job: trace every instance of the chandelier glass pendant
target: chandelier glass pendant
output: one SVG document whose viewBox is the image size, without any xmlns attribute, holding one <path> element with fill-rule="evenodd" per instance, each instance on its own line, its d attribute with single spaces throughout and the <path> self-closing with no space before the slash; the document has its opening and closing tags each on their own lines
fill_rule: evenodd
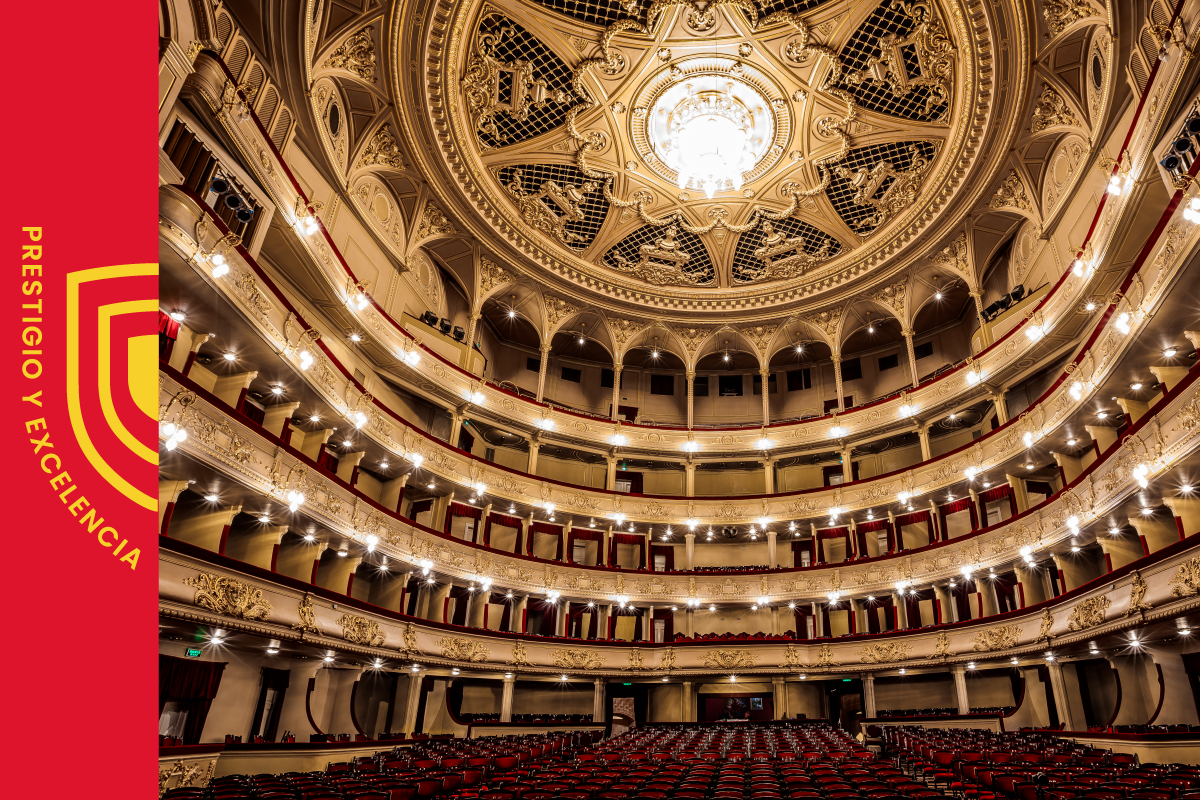
<svg viewBox="0 0 1200 800">
<path fill-rule="evenodd" d="M 741 190 L 747 172 L 754 168 L 771 138 L 773 123 L 767 102 L 757 90 L 741 82 L 714 77 L 702 78 L 697 76 L 693 81 L 676 85 L 662 96 L 657 104 L 658 124 L 652 124 L 649 131 L 651 142 L 666 164 L 678 173 L 677 184 L 680 189 L 702 189 L 710 200 L 717 191 Z"/>
</svg>

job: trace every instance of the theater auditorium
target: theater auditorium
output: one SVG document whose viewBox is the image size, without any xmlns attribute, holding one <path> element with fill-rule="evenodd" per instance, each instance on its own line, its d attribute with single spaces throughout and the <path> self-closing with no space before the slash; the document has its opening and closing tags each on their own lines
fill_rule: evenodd
<svg viewBox="0 0 1200 800">
<path fill-rule="evenodd" d="M 1200 0 L 162 0 L 159 4 L 159 796 L 168 800 L 740 800 L 1195 800 L 1200 797 L 1200 227 Z"/>
</svg>

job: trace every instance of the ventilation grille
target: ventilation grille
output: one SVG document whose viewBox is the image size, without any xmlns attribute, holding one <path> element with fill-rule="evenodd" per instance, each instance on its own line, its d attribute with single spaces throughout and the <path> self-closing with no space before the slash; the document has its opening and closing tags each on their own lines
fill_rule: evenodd
<svg viewBox="0 0 1200 800">
<path fill-rule="evenodd" d="M 521 170 L 521 188 L 528 195 L 537 195 L 546 181 L 553 181 L 564 190 L 571 186 L 580 187 L 589 180 L 575 166 L 550 164 L 522 164 L 506 166 L 496 171 L 497 180 L 507 188 L 514 179 L 514 171 Z M 568 220 L 563 228 L 581 238 L 568 243 L 569 247 L 580 250 L 585 249 L 591 244 L 600 229 L 608 210 L 608 204 L 599 188 L 585 195 L 578 204 L 583 216 L 582 220 Z M 547 199 L 542 201 L 546 208 L 560 217 L 562 213 L 553 201 Z"/>
<path fill-rule="evenodd" d="M 851 150 L 840 164 L 851 170 L 871 169 L 881 162 L 889 161 L 897 172 L 906 172 L 912 167 L 913 157 L 908 147 L 915 146 L 923 158 L 932 160 L 936 151 L 934 144 L 927 141 L 887 143 Z M 856 191 L 848 179 L 833 175 L 826 193 L 835 210 L 848 226 L 862 236 L 871 234 L 877 226 L 868 221 L 877 213 L 873 206 L 866 204 L 859 205 L 854 202 Z M 881 199 L 896 178 L 891 176 L 883 181 L 873 195 Z"/>
<path fill-rule="evenodd" d="M 715 271 L 709 254 L 701 239 L 696 235 L 686 231 L 677 231 L 675 238 L 677 245 L 676 249 L 692 256 L 682 268 L 682 272 L 699 285 L 711 284 L 715 278 Z M 643 245 L 654 245 L 656 241 L 663 238 L 666 228 L 646 225 L 631 234 L 609 250 L 605 256 L 605 266 L 619 270 L 615 256 L 619 256 L 635 264 L 640 258 L 639 248 Z"/>
<path fill-rule="evenodd" d="M 799 13 L 808 11 L 821 5 L 828 0 L 758 0 L 760 20 L 774 13 L 784 11 Z"/>
<path fill-rule="evenodd" d="M 891 34 L 904 39 L 916 28 L 915 20 L 901 12 L 900 6 L 889 1 L 879 6 L 855 33 L 840 53 L 841 62 L 847 71 L 861 71 L 866 68 L 869 60 L 881 56 L 882 50 L 876 45 L 881 36 Z M 934 106 L 926 114 L 926 105 L 931 92 L 927 86 L 915 86 L 904 96 L 896 96 L 887 85 L 865 80 L 857 86 L 843 85 L 861 106 L 872 111 L 912 120 L 929 121 L 938 119 L 949 110 L 944 102 Z M 922 75 L 915 46 L 909 45 L 900 49 L 908 75 L 915 78 Z"/>
<path fill-rule="evenodd" d="M 230 72 L 236 79 L 240 79 L 241 74 L 249 58 L 249 50 L 244 40 L 239 39 L 233 46 L 228 56 L 225 58 L 226 64 Z"/>
<path fill-rule="evenodd" d="M 273 143 L 278 151 L 282 154 L 285 148 L 289 135 L 291 124 L 291 111 L 285 107 L 281 112 L 277 121 L 272 131 L 271 138 Z"/>
<path fill-rule="evenodd" d="M 534 78 L 545 82 L 549 99 L 540 107 L 529 107 L 527 118 L 523 121 L 503 110 L 493 116 L 498 135 L 480 132 L 479 139 L 484 146 L 491 148 L 515 144 L 543 134 L 563 124 L 570 103 L 557 103 L 552 98 L 554 93 L 561 90 L 569 93 L 571 71 L 549 48 L 515 22 L 499 14 L 489 14 L 482 19 L 478 30 L 480 34 L 491 33 L 500 37 L 491 55 L 498 61 L 507 65 L 526 60 L 531 64 Z M 505 104 L 512 101 L 512 83 L 502 75 L 498 101 Z M 503 36 L 499 35 L 502 29 L 507 29 Z"/>
<path fill-rule="evenodd" d="M 534 0 L 538 5 L 585 23 L 606 26 L 619 18 L 626 18 L 630 16 L 623 11 L 622 4 L 617 0 Z"/>
<path fill-rule="evenodd" d="M 736 283 L 748 283 L 762 278 L 764 274 L 764 263 L 753 254 L 761 245 L 762 233 L 760 228 L 756 228 L 740 235 L 733 257 L 732 276 Z M 818 252 L 827 242 L 831 242 L 828 256 L 832 257 L 841 252 L 841 245 L 833 236 L 804 221 L 788 217 L 771 223 L 776 232 L 788 238 L 799 237 L 803 239 L 803 252 L 811 254 Z"/>
<path fill-rule="evenodd" d="M 230 17 L 226 14 L 222 14 L 217 18 L 216 27 L 216 37 L 221 47 L 224 47 L 229 40 L 232 32 L 232 23 Z"/>
</svg>

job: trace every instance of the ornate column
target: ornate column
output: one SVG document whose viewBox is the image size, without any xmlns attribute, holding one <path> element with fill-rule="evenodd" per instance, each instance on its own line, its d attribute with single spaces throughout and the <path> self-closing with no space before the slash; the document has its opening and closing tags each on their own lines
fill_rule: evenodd
<svg viewBox="0 0 1200 800">
<path fill-rule="evenodd" d="M 695 534 L 688 532 L 685 536 L 686 569 L 690 571 L 694 569 L 694 558 Z"/>
<path fill-rule="evenodd" d="M 929 423 L 921 422 L 916 423 L 916 431 L 919 438 L 922 459 L 922 463 L 931 460 L 931 452 L 929 432 Z"/>
<path fill-rule="evenodd" d="M 999 425 L 1009 422 L 1009 418 L 1004 389 L 998 389 L 994 391 L 989 391 L 989 396 L 992 400 L 996 411 Z"/>
<path fill-rule="evenodd" d="M 764 466 L 764 490 L 766 494 L 773 494 L 775 491 L 775 484 L 773 467 L 775 459 L 771 456 L 767 456 L 759 462 Z"/>
<path fill-rule="evenodd" d="M 418 722 L 417 718 L 422 680 L 422 674 L 418 671 L 410 671 L 409 676 L 408 694 L 405 708 L 403 732 L 407 734 L 410 739 L 416 730 Z"/>
<path fill-rule="evenodd" d="M 897 630 L 905 630 L 909 628 L 906 605 L 904 601 L 904 596 L 902 591 L 898 591 L 893 594 L 895 609 L 896 609 L 895 616 L 896 626 Z"/>
<path fill-rule="evenodd" d="M 870 673 L 864 673 L 862 679 L 862 697 L 864 712 L 864 717 L 870 719 L 876 717 L 877 711 L 874 684 L 874 675 Z"/>
<path fill-rule="evenodd" d="M 503 690 L 500 714 L 500 722 L 504 723 L 512 721 L 512 711 L 515 682 L 515 674 L 511 677 L 506 676 L 503 680 Z"/>
<path fill-rule="evenodd" d="M 814 601 L 811 605 L 811 615 L 813 622 L 813 634 L 814 638 L 820 638 L 823 633 L 823 617 L 818 603 Z"/>
<path fill-rule="evenodd" d="M 540 447 L 540 434 L 536 432 L 529 437 L 529 451 L 526 471 L 528 475 L 535 475 Z"/>
<path fill-rule="evenodd" d="M 843 447 L 840 454 L 842 459 L 842 470 L 844 483 L 849 483 L 853 481 L 853 468 L 851 458 L 851 448 L 847 447 Z"/>
<path fill-rule="evenodd" d="M 695 497 L 695 477 L 696 465 L 692 460 L 690 454 L 685 463 L 685 496 L 690 497 Z"/>
<path fill-rule="evenodd" d="M 478 323 L 481 318 L 479 311 L 471 314 L 469 321 L 465 343 L 468 350 L 468 356 L 473 351 L 475 338 L 478 328 Z M 469 359 L 466 368 L 470 369 Z"/>
<path fill-rule="evenodd" d="M 960 715 L 965 715 L 970 713 L 970 707 L 965 680 L 965 667 L 961 665 L 954 665 L 951 670 L 955 687 L 957 706 L 957 713 Z"/>
<path fill-rule="evenodd" d="M 905 339 L 910 368 L 912 386 L 915 387 L 919 384 L 919 376 L 913 340 L 915 332 L 909 329 L 905 329 L 901 331 Z"/>
<path fill-rule="evenodd" d="M 766 531 L 768 550 L 768 563 L 770 568 L 774 569 L 778 567 L 777 549 L 777 533 L 774 531 Z M 694 535 L 688 534 L 694 538 Z"/>
<path fill-rule="evenodd" d="M 787 716 L 787 706 L 785 678 L 782 676 L 772 676 L 773 707 L 774 713 L 774 719 L 779 720 Z"/>
<path fill-rule="evenodd" d="M 606 457 L 607 466 L 606 483 L 605 488 L 610 491 L 615 490 L 615 475 L 617 459 L 615 454 L 611 454 Z"/>
<path fill-rule="evenodd" d="M 764 428 L 770 424 L 769 399 L 769 382 L 770 370 L 768 366 L 762 365 L 760 369 L 762 404 L 762 420 Z"/>
<path fill-rule="evenodd" d="M 841 361 L 841 357 L 838 352 L 834 352 L 831 357 L 834 370 L 835 383 L 837 407 L 839 412 L 844 411 L 843 384 L 841 369 L 840 365 Z"/>
<path fill-rule="evenodd" d="M 622 362 L 617 360 L 613 365 L 614 378 L 613 383 L 610 419 L 615 421 L 618 416 L 618 406 L 620 399 L 621 373 L 623 368 Z M 691 391 L 689 383 L 689 409 Z"/>
<path fill-rule="evenodd" d="M 536 397 L 536 401 L 540 402 L 544 399 L 545 380 L 548 367 L 548 363 L 551 346 L 550 342 L 543 342 L 540 348 L 541 356 Z"/>
<path fill-rule="evenodd" d="M 606 721 L 606 680 L 601 678 L 594 679 L 594 700 L 592 722 L 598 724 Z"/>
<path fill-rule="evenodd" d="M 969 293 L 973 300 L 980 326 L 980 340 L 982 347 L 986 347 L 992 344 L 991 334 L 983 315 L 983 305 L 980 291 L 976 289 L 972 289 Z"/>
<path fill-rule="evenodd" d="M 688 369 L 685 374 L 687 393 L 687 426 L 690 432 L 694 423 L 694 381 L 696 374 L 694 369 Z"/>
<path fill-rule="evenodd" d="M 682 714 L 684 722 L 695 722 L 697 717 L 696 700 L 693 682 L 689 681 L 682 682 L 683 704 Z"/>
<path fill-rule="evenodd" d="M 1045 663 L 1047 667 L 1059 722 L 1064 724 L 1064 729 L 1068 731 L 1079 730 L 1074 721 L 1070 702 L 1061 663 L 1056 660 Z"/>
</svg>

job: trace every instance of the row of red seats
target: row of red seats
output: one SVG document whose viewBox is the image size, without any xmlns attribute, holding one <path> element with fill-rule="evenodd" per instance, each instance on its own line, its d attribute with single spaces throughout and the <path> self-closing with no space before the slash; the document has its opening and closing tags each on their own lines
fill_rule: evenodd
<svg viewBox="0 0 1200 800">
<path fill-rule="evenodd" d="M 942 785 L 970 800 L 1200 800 L 1200 768 L 1183 764 L 1140 764 L 1137 755 L 1114 753 L 1037 732 L 996 733 L 991 731 L 928 729 L 904 726 L 883 730 L 884 751 L 895 755 L 897 763 L 935 787 Z"/>
</svg>

